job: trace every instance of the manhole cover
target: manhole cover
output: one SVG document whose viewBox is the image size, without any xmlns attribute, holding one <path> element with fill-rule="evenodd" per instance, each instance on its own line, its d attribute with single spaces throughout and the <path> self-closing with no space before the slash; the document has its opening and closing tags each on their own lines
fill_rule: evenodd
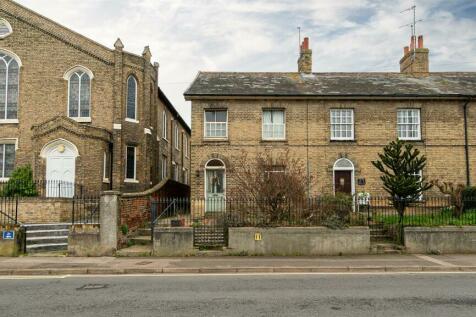
<svg viewBox="0 0 476 317">
<path fill-rule="evenodd" d="M 106 284 L 87 284 L 82 286 L 78 288 L 76 289 L 78 290 L 90 290 L 103 289 L 108 287 L 108 285 Z"/>
</svg>

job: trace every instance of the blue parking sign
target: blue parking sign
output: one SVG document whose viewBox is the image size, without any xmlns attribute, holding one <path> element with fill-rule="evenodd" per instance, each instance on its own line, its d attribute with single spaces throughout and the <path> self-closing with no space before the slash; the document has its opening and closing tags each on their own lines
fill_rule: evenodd
<svg viewBox="0 0 476 317">
<path fill-rule="evenodd" d="M 13 240 L 15 236 L 15 232 L 13 231 L 3 231 L 3 236 L 2 234 L 3 240 Z"/>
</svg>

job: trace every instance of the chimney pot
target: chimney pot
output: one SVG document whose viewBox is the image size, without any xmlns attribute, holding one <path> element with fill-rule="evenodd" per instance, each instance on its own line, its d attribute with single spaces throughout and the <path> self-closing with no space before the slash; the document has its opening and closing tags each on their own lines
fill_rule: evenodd
<svg viewBox="0 0 476 317">
<path fill-rule="evenodd" d="M 404 48 L 404 56 L 408 54 L 409 52 L 409 48 L 410 47 L 406 46 Z"/>
<path fill-rule="evenodd" d="M 418 48 L 424 48 L 423 39 L 423 35 L 419 35 L 421 36 L 418 36 Z"/>
<path fill-rule="evenodd" d="M 416 40 L 415 36 L 412 36 L 411 38 L 410 49 L 413 51 L 415 48 L 415 40 Z"/>
<path fill-rule="evenodd" d="M 302 49 L 305 50 L 309 49 L 309 38 L 307 37 L 305 37 L 302 44 Z"/>
</svg>

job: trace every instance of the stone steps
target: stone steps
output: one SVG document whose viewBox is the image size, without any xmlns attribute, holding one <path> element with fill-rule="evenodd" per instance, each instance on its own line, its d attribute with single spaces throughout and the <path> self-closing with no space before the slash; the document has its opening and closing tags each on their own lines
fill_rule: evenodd
<svg viewBox="0 0 476 317">
<path fill-rule="evenodd" d="M 26 228 L 26 249 L 27 253 L 47 252 L 56 251 L 65 251 L 68 247 L 68 239 L 70 224 L 64 223 L 56 223 L 54 224 L 27 224 L 23 226 Z"/>
</svg>

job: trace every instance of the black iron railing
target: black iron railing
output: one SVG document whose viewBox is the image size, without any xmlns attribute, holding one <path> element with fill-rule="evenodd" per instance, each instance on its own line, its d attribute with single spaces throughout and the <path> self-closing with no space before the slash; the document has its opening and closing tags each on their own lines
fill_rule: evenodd
<svg viewBox="0 0 476 317">
<path fill-rule="evenodd" d="M 0 197 L 31 197 L 54 198 L 61 198 L 84 197 L 95 193 L 95 192 L 87 189 L 83 184 L 63 181 L 59 180 L 28 180 L 24 181 L 14 180 L 0 183 Z"/>
<path fill-rule="evenodd" d="M 0 197 L 0 225 L 14 225 L 18 224 L 18 197 Z"/>
<path fill-rule="evenodd" d="M 72 205 L 71 220 L 72 224 L 99 224 L 100 218 L 100 196 L 96 195 L 97 196 L 90 196 L 76 197 L 72 198 Z"/>
</svg>

